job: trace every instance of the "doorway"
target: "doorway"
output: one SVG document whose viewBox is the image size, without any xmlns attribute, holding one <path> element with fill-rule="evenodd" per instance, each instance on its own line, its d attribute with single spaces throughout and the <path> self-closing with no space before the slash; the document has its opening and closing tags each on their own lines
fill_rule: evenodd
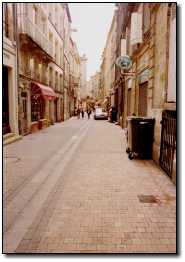
<svg viewBox="0 0 185 262">
<path fill-rule="evenodd" d="M 9 90 L 8 73 L 8 67 L 3 66 L 3 72 L 2 95 L 2 106 L 3 128 L 3 135 L 11 132 L 9 122 Z"/>
<path fill-rule="evenodd" d="M 55 122 L 57 122 L 57 110 L 58 112 L 57 107 L 58 102 L 57 104 L 58 100 L 59 99 L 55 99 L 54 102 L 54 110 Z"/>
<path fill-rule="evenodd" d="M 139 99 L 138 114 L 139 116 L 143 116 L 143 117 L 147 116 L 147 96 L 148 82 L 145 82 L 139 85 Z"/>
<path fill-rule="evenodd" d="M 130 116 L 131 114 L 131 88 L 129 88 L 127 92 L 127 116 Z"/>
<path fill-rule="evenodd" d="M 21 130 L 22 135 L 27 135 L 28 133 L 28 126 L 27 111 L 27 92 L 21 92 L 21 96 L 22 112 L 21 122 L 22 132 Z"/>
</svg>

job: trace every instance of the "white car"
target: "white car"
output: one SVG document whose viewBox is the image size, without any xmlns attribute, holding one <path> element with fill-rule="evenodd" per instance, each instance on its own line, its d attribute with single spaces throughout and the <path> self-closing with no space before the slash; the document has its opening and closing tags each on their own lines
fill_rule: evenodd
<svg viewBox="0 0 185 262">
<path fill-rule="evenodd" d="M 108 115 L 106 111 L 102 108 L 99 108 L 99 107 L 95 109 L 94 118 L 95 120 L 99 119 L 103 119 L 107 120 L 108 119 Z"/>
</svg>

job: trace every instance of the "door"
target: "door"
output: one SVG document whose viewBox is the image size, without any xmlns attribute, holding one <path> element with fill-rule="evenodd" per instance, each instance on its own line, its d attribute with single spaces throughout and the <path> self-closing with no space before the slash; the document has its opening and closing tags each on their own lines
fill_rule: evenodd
<svg viewBox="0 0 185 262">
<path fill-rule="evenodd" d="M 26 92 L 22 92 L 21 95 L 22 110 L 21 121 L 22 131 L 22 135 L 24 135 L 28 134 L 28 124 L 27 120 L 28 122 L 27 117 L 27 94 Z"/>
<path fill-rule="evenodd" d="M 146 82 L 139 85 L 139 100 L 138 115 L 141 116 L 147 116 L 147 96 L 148 82 Z"/>
<path fill-rule="evenodd" d="M 128 89 L 127 94 L 127 116 L 130 116 L 131 114 L 131 89 L 132 88 Z"/>
<path fill-rule="evenodd" d="M 3 75 L 2 92 L 2 107 L 3 127 L 3 135 L 10 132 L 9 117 L 9 101 L 8 84 L 8 68 L 4 66 L 3 67 Z"/>
<path fill-rule="evenodd" d="M 61 121 L 64 121 L 64 114 L 63 105 L 64 107 L 63 103 L 63 99 L 61 97 L 60 104 L 60 111 L 61 117 Z"/>
<path fill-rule="evenodd" d="M 57 122 L 57 105 L 58 99 L 55 99 L 54 102 L 54 108 L 55 112 L 54 110 L 55 118 L 55 122 Z"/>
<path fill-rule="evenodd" d="M 116 110 L 118 111 L 118 87 L 115 91 L 115 94 L 114 99 L 115 99 L 114 102 Z"/>
</svg>

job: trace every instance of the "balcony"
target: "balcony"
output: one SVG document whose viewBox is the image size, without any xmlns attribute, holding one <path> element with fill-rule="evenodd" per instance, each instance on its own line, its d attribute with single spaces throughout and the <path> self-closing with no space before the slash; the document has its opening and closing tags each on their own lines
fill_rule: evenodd
<svg viewBox="0 0 185 262">
<path fill-rule="evenodd" d="M 24 16 L 23 15 L 21 22 L 22 20 L 21 29 L 20 27 L 20 32 L 21 34 L 25 34 L 31 38 L 41 49 L 51 57 L 53 56 L 53 48 L 51 44 L 45 35 L 40 29 L 40 28 L 31 21 L 28 17 Z"/>
</svg>

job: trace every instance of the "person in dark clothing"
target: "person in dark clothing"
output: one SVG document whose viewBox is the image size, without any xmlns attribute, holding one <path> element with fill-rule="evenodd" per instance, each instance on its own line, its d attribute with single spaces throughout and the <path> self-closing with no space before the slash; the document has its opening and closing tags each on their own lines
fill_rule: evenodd
<svg viewBox="0 0 185 262">
<path fill-rule="evenodd" d="M 89 119 L 90 119 L 91 111 L 90 109 L 87 110 L 88 118 Z"/>
<path fill-rule="evenodd" d="M 111 123 L 112 122 L 116 122 L 117 120 L 117 109 L 113 106 L 112 105 L 110 112 Z"/>
<path fill-rule="evenodd" d="M 81 110 L 82 120 L 84 117 L 84 113 L 83 109 Z"/>
<path fill-rule="evenodd" d="M 80 109 L 78 107 L 77 112 L 77 118 L 80 119 Z"/>
</svg>

